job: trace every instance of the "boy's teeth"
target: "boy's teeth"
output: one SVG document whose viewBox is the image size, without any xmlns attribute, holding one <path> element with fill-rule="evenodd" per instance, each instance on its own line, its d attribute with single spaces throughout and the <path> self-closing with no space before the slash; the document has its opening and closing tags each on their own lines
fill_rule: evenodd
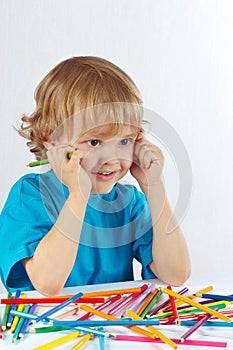
<svg viewBox="0 0 233 350">
<path fill-rule="evenodd" d="M 100 174 L 104 175 L 108 175 L 112 173 L 110 172 L 101 172 Z"/>
</svg>

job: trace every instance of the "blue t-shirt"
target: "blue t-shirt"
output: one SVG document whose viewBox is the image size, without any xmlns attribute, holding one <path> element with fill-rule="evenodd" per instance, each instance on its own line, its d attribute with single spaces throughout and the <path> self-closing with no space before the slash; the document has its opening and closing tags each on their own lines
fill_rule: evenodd
<svg viewBox="0 0 233 350">
<path fill-rule="evenodd" d="M 117 183 L 109 193 L 101 195 L 96 194 L 90 196 L 87 206 L 75 263 L 65 285 L 66 287 L 70 286 L 127 281 L 133 279 L 133 268 L 132 263 L 134 258 L 142 264 L 142 279 L 156 278 L 148 266 L 152 260 L 152 226 L 149 208 L 145 196 L 132 185 L 124 185 Z M 42 174 L 28 174 L 19 179 L 12 188 L 0 216 L 0 272 L 2 281 L 8 290 L 13 290 L 17 289 L 26 290 L 34 289 L 22 263 L 22 259 L 32 257 L 39 242 L 48 232 L 54 224 L 68 196 L 68 189 L 57 179 L 52 170 Z"/>
</svg>

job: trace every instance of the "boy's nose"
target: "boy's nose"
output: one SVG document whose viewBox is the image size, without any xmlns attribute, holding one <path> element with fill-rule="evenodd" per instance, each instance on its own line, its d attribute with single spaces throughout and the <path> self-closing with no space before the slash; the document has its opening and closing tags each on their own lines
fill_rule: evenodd
<svg viewBox="0 0 233 350">
<path fill-rule="evenodd" d="M 121 153 L 119 149 L 117 149 L 117 147 L 113 145 L 110 144 L 112 143 L 109 143 L 105 145 L 106 146 L 102 148 L 100 154 L 100 160 L 104 163 L 108 162 L 109 163 L 116 163 L 120 157 L 121 155 Z"/>
</svg>

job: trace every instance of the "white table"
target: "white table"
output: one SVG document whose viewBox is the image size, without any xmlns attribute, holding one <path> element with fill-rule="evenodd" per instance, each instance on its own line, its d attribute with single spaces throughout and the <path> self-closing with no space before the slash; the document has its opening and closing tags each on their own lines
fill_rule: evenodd
<svg viewBox="0 0 233 350">
<path fill-rule="evenodd" d="M 195 276 L 189 279 L 185 285 L 189 288 L 190 292 L 194 292 L 209 285 L 214 285 L 214 293 L 229 294 L 233 294 L 233 281 L 228 274 L 215 275 Z M 32 334 L 26 335 L 25 339 L 17 343 L 16 345 L 11 343 L 11 337 L 9 332 L 5 335 L 4 340 L 0 340 L 0 350 L 31 350 L 35 347 L 42 345 L 69 333 L 69 331 L 62 331 L 64 332 L 59 332 L 43 334 Z M 233 328 L 216 328 L 202 327 L 191 335 L 189 339 L 220 341 L 227 341 L 227 349 L 233 349 Z M 145 281 L 135 281 L 129 282 L 107 284 L 67 288 L 62 291 L 61 295 L 74 294 L 80 291 L 85 292 L 134 287 L 142 285 Z M 106 350 L 132 349 L 136 350 L 171 349 L 168 345 L 162 344 L 127 342 L 117 341 L 109 339 L 106 339 Z M 159 326 L 159 329 L 168 336 L 172 338 L 178 338 L 188 329 L 180 326 L 173 326 Z M 88 342 L 84 349 L 87 350 L 94 350 L 99 349 L 98 339 L 96 338 Z M 78 342 L 75 340 L 54 348 L 60 350 L 68 350 Z M 212 349 L 209 347 L 203 347 L 179 345 L 179 349 L 190 350 Z M 122 327 L 117 327 L 117 334 L 136 334 Z M 27 293 L 28 297 L 40 297 L 39 293 L 34 291 Z M 154 283 L 159 286 L 166 286 L 158 280 L 151 280 L 146 282 Z M 107 330 L 116 333 L 116 328 L 108 327 Z M 4 305 L 0 305 L 0 312 L 2 313 L 4 309 Z M 7 297 L 3 293 L 0 297 Z M 173 288 L 180 291 L 181 287 L 177 288 Z M 41 307 L 39 312 L 44 311 Z"/>
</svg>

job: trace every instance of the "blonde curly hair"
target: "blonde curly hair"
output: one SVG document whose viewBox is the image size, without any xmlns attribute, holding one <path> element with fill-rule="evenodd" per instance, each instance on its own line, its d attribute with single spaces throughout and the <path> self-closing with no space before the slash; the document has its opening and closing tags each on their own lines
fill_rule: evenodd
<svg viewBox="0 0 233 350">
<path fill-rule="evenodd" d="M 30 116 L 23 115 L 21 124 L 17 132 L 23 137 L 28 140 L 27 145 L 34 154 L 37 159 L 41 159 L 45 157 L 45 151 L 44 142 L 48 141 L 49 137 L 56 129 L 60 125 L 67 119 L 79 111 L 102 104 L 114 103 L 114 117 L 110 122 L 114 124 L 122 123 L 122 104 L 131 104 L 134 106 L 142 106 L 142 100 L 138 89 L 133 81 L 124 71 L 114 64 L 105 59 L 91 56 L 81 56 L 67 59 L 61 62 L 48 73 L 40 83 L 35 92 L 36 109 Z M 140 127 L 141 119 L 141 115 L 135 115 L 137 125 Z"/>
</svg>

